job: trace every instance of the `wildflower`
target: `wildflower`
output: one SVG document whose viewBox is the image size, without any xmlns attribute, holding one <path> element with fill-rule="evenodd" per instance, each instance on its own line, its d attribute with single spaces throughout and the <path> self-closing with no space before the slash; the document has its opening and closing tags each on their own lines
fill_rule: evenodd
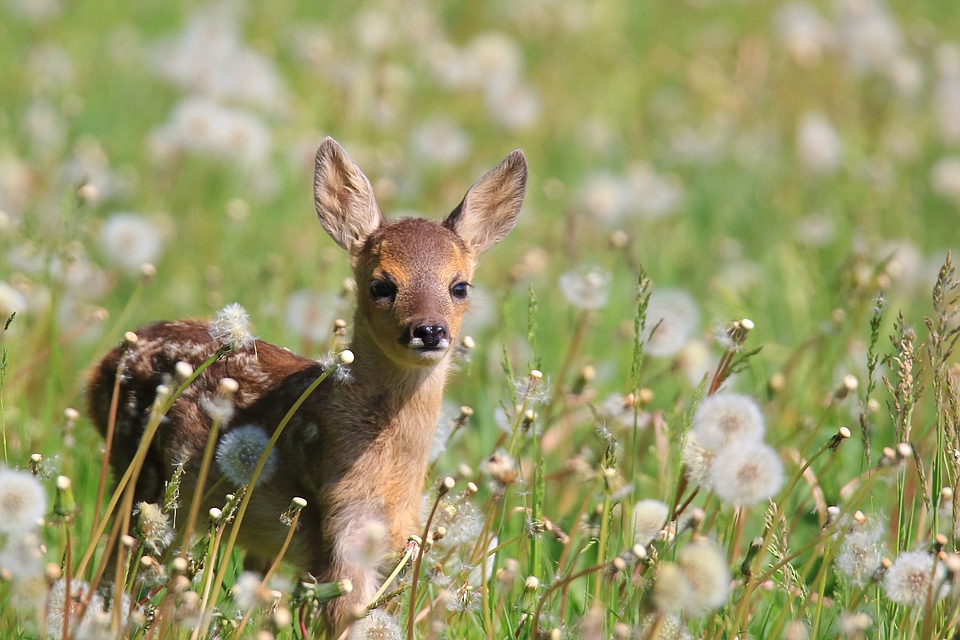
<svg viewBox="0 0 960 640">
<path fill-rule="evenodd" d="M 587 212 L 601 221 L 613 223 L 619 220 L 627 210 L 629 203 L 629 196 L 628 187 L 623 179 L 608 172 L 599 172 L 589 176 L 580 189 L 580 199 Z"/>
<path fill-rule="evenodd" d="M 688 479 L 698 486 L 708 486 L 710 481 L 710 474 L 716 455 L 715 451 L 703 445 L 695 433 L 689 432 L 682 451 L 682 456 Z"/>
<path fill-rule="evenodd" d="M 722 500 L 736 505 L 750 506 L 771 497 L 779 491 L 783 481 L 783 466 L 777 454 L 772 448 L 761 442 L 738 442 L 719 451 L 712 465 L 710 476 L 713 489 Z"/>
<path fill-rule="evenodd" d="M 806 2 L 793 1 L 783 5 L 776 14 L 776 29 L 784 47 L 798 65 L 807 67 L 817 63 L 832 43 L 833 35 L 830 24 L 822 17 L 814 6 Z"/>
<path fill-rule="evenodd" d="M 270 439 L 266 432 L 258 426 L 248 424 L 231 429 L 222 436 L 216 452 L 216 459 L 220 470 L 227 479 L 237 486 L 242 486 L 248 484 Z M 258 479 L 258 484 L 268 482 L 276 471 L 279 464 L 279 456 L 276 450 L 272 449 L 265 462 Z"/>
<path fill-rule="evenodd" d="M 494 480 L 502 486 L 512 484 L 517 478 L 518 472 L 515 461 L 504 449 L 499 449 L 481 462 L 479 469 L 482 473 L 490 475 Z"/>
<path fill-rule="evenodd" d="M 0 281 L 0 315 L 5 319 L 9 317 L 12 313 L 22 313 L 27 310 L 28 306 L 27 299 L 16 289 L 8 283 Z"/>
<path fill-rule="evenodd" d="M 690 294 L 680 289 L 656 289 L 651 294 L 647 309 L 644 338 L 645 342 L 645 353 L 660 358 L 671 357 L 679 352 L 699 323 L 699 311 L 698 306 Z"/>
<path fill-rule="evenodd" d="M 136 272 L 142 264 L 155 262 L 162 250 L 162 242 L 158 229 L 144 217 L 133 213 L 121 212 L 109 216 L 104 222 L 100 231 L 100 245 L 108 260 L 130 272 Z"/>
<path fill-rule="evenodd" d="M 669 516 L 669 507 L 660 501 L 652 499 L 646 499 L 637 502 L 634 506 L 634 539 L 636 544 L 646 545 L 656 538 L 664 526 Z"/>
<path fill-rule="evenodd" d="M 89 596 L 89 603 L 81 621 L 77 619 L 83 602 L 87 600 L 90 585 L 82 580 L 74 579 L 70 581 L 69 626 L 72 636 L 78 638 L 94 638 L 109 637 L 109 628 L 113 615 L 100 594 L 96 592 Z M 51 640 L 61 638 L 65 613 L 64 605 L 67 598 L 66 581 L 62 578 L 52 586 L 47 595 L 46 606 L 46 637 Z M 121 602 L 119 603 L 121 614 L 121 629 L 126 629 L 129 621 L 128 613 L 131 608 L 130 595 L 123 591 Z"/>
<path fill-rule="evenodd" d="M 940 591 L 940 586 L 946 576 L 946 571 L 943 563 L 937 563 L 934 571 L 934 556 L 924 551 L 902 552 L 887 571 L 884 580 L 884 585 L 888 596 L 893 602 L 906 606 L 925 606 L 928 594 L 932 589 L 932 596 L 934 601 L 943 595 Z"/>
<path fill-rule="evenodd" d="M 276 113 L 285 111 L 288 99 L 288 90 L 271 60 L 243 42 L 237 6 L 231 3 L 217 3 L 193 13 L 180 33 L 155 45 L 149 53 L 153 68 L 160 77 L 191 93 L 203 93 L 225 101 L 247 103 Z"/>
<path fill-rule="evenodd" d="M 658 612 L 666 615 L 675 614 L 682 610 L 687 603 L 691 595 L 691 587 L 680 567 L 671 562 L 662 563 L 655 579 L 653 600 Z"/>
<path fill-rule="evenodd" d="M 336 310 L 336 298 L 333 294 L 302 289 L 292 292 L 287 300 L 285 318 L 287 326 L 301 339 L 314 343 L 322 343 L 329 334 Z"/>
<path fill-rule="evenodd" d="M 560 289 L 566 299 L 576 307 L 586 310 L 597 310 L 606 305 L 609 295 L 609 286 L 612 279 L 612 274 L 598 267 L 585 266 L 574 271 L 570 271 L 560 276 L 559 283 Z"/>
<path fill-rule="evenodd" d="M 795 236 L 798 242 L 805 245 L 816 248 L 823 247 L 830 244 L 834 239 L 836 231 L 833 220 L 827 215 L 823 213 L 812 213 L 798 220 L 795 226 Z"/>
<path fill-rule="evenodd" d="M 755 401 L 749 396 L 733 393 L 718 393 L 702 400 L 694 415 L 691 432 L 696 435 L 700 443 L 713 450 L 719 450 L 733 443 L 762 441 L 765 430 L 764 418 Z"/>
<path fill-rule="evenodd" d="M 437 119 L 422 124 L 413 131 L 410 143 L 415 157 L 427 163 L 448 166 L 454 166 L 462 162 L 469 152 L 471 145 L 470 139 L 466 133 L 452 121 L 445 119 Z"/>
<path fill-rule="evenodd" d="M 876 520 L 870 520 L 862 524 L 856 525 L 844 536 L 840 551 L 836 560 L 837 569 L 846 576 L 855 584 L 862 586 L 869 580 L 880 566 L 883 558 L 883 527 Z"/>
<path fill-rule="evenodd" d="M 955 203 L 960 204 L 960 157 L 954 156 L 942 158 L 935 163 L 932 168 L 930 174 L 930 181 L 932 189 L 936 194 Z"/>
<path fill-rule="evenodd" d="M 159 554 L 170 545 L 174 537 L 174 531 L 170 524 L 168 515 L 163 512 L 158 505 L 153 503 L 141 502 L 138 506 L 140 531 L 146 546 L 154 552 Z"/>
<path fill-rule="evenodd" d="M 680 205 L 683 198 L 683 187 L 678 176 L 671 174 L 660 174 L 651 165 L 644 163 L 638 163 L 631 166 L 627 174 L 625 183 L 627 203 L 627 207 L 645 220 L 655 220 L 669 215 L 675 212 Z"/>
<path fill-rule="evenodd" d="M 43 570 L 43 552 L 40 539 L 35 532 L 19 532 L 14 534 L 8 534 L 5 545 L 0 553 L 0 569 L 7 571 L 15 580 L 24 580 L 40 576 Z"/>
<path fill-rule="evenodd" d="M 262 585 L 262 577 L 257 573 L 250 571 L 244 571 L 237 578 L 231 590 L 235 603 L 239 610 L 246 611 L 259 602 L 263 602 L 270 601 L 269 589 Z"/>
<path fill-rule="evenodd" d="M 25 532 L 35 529 L 45 516 L 47 508 L 46 493 L 40 482 L 29 472 L 4 468 L 0 470 L 0 532 L 13 533 Z"/>
<path fill-rule="evenodd" d="M 816 174 L 833 174 L 839 167 L 842 159 L 843 149 L 842 142 L 836 130 L 823 114 L 811 112 L 804 115 L 798 125 L 797 138 L 797 151 L 801 164 L 807 169 Z"/>
<path fill-rule="evenodd" d="M 216 318 L 209 324 L 209 332 L 212 337 L 231 350 L 238 350 L 246 348 L 254 344 L 255 339 L 250 330 L 249 316 L 245 308 L 236 302 L 226 306 L 218 312 Z"/>
<path fill-rule="evenodd" d="M 684 606 L 685 612 L 691 616 L 701 616 L 720 607 L 727 599 L 731 578 L 725 558 L 712 542 L 705 541 L 689 543 L 678 553 L 677 562 L 691 588 L 690 595 Z"/>
<path fill-rule="evenodd" d="M 262 170 L 272 154 L 273 143 L 270 129 L 264 121 L 249 111 L 224 107 L 214 100 L 202 97 L 187 97 L 176 105 L 168 121 L 152 132 L 149 139 L 151 152 L 159 160 L 163 160 L 176 150 L 185 150 L 233 162 L 249 170 Z"/>
<path fill-rule="evenodd" d="M 652 613 L 644 616 L 639 626 L 638 632 L 635 637 L 653 640 L 691 640 L 692 637 L 683 624 L 679 616 L 673 615 L 662 616 Z M 659 622 L 660 626 L 656 635 L 651 638 L 650 634 L 654 627 Z"/>
</svg>

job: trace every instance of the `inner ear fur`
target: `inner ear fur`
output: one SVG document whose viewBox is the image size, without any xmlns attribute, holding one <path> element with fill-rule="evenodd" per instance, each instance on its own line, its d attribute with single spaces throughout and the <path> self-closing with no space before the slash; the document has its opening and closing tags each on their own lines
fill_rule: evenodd
<svg viewBox="0 0 960 640">
<path fill-rule="evenodd" d="M 317 215 L 322 226 L 338 245 L 354 255 L 361 249 L 367 238 L 381 226 L 385 220 L 375 199 L 371 183 L 338 143 L 332 137 L 326 137 L 317 151 L 314 181 L 314 196 Z"/>
<path fill-rule="evenodd" d="M 467 246 L 477 255 L 489 249 L 505 237 L 514 226 L 523 201 L 528 171 L 526 159 L 522 151 L 518 149 L 509 154 L 495 167 L 478 180 L 467 192 L 463 200 L 444 221 L 444 225 L 457 233 Z"/>
</svg>

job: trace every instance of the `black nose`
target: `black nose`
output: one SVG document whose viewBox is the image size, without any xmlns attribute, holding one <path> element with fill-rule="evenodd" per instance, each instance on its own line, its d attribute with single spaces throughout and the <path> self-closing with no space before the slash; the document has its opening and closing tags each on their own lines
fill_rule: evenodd
<svg viewBox="0 0 960 640">
<path fill-rule="evenodd" d="M 425 347 L 431 348 L 435 348 L 439 345 L 441 340 L 447 339 L 447 329 L 445 325 L 431 324 L 433 325 L 424 325 L 418 326 L 413 329 L 412 336 L 414 338 L 420 339 Z"/>
</svg>

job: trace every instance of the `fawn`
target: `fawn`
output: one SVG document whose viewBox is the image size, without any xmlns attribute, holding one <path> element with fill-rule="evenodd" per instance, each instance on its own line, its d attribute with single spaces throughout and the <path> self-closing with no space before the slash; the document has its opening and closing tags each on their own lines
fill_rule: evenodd
<svg viewBox="0 0 960 640">
<path fill-rule="evenodd" d="M 350 348 L 355 356 L 347 382 L 327 378 L 298 410 L 277 442 L 278 470 L 257 484 L 237 541 L 255 561 L 275 558 L 288 530 L 279 518 L 295 495 L 309 500 L 284 559 L 323 582 L 350 578 L 354 591 L 329 603 L 326 613 L 330 630 L 339 632 L 350 622 L 349 612 L 367 604 L 378 587 L 378 568 L 356 560 L 355 549 L 362 530 L 374 521 L 386 532 L 384 546 L 397 551 L 415 531 L 430 447 L 462 317 L 468 305 L 468 288 L 478 256 L 502 239 L 514 226 L 524 197 L 527 169 L 524 153 L 516 149 L 475 183 L 442 224 L 417 217 L 388 222 L 379 209 L 370 182 L 336 141 L 327 137 L 317 151 L 314 190 L 316 210 L 323 229 L 349 254 L 358 290 Z M 220 435 L 240 426 L 255 425 L 270 435 L 298 396 L 323 372 L 322 364 L 259 340 L 252 346 L 232 351 L 205 370 L 175 402 L 155 436 L 136 486 L 136 501 L 159 502 L 176 460 L 187 459 L 180 494 L 190 500 L 212 420 L 201 407 L 215 395 L 219 380 L 228 376 L 238 382 L 235 413 Z M 215 354 L 220 345 L 211 335 L 208 322 L 162 322 L 137 331 L 137 342 L 115 348 L 95 367 L 88 389 L 89 410 L 100 433 L 106 433 L 118 364 L 124 362 L 111 463 L 115 475 L 125 471 L 137 449 L 158 384 L 170 379 L 179 360 L 196 367 Z M 200 510 L 222 505 L 222 495 L 237 487 L 229 485 Z M 207 487 L 222 476 L 214 463 Z"/>
</svg>

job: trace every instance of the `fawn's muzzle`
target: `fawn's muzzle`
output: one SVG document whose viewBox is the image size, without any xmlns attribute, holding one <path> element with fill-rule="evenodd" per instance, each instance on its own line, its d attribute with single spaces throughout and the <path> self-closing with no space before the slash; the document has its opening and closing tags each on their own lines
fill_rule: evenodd
<svg viewBox="0 0 960 640">
<path fill-rule="evenodd" d="M 448 347 L 449 342 L 447 325 L 428 321 L 422 324 L 415 323 L 411 325 L 410 342 L 410 346 L 416 348 L 435 349 Z"/>
</svg>

